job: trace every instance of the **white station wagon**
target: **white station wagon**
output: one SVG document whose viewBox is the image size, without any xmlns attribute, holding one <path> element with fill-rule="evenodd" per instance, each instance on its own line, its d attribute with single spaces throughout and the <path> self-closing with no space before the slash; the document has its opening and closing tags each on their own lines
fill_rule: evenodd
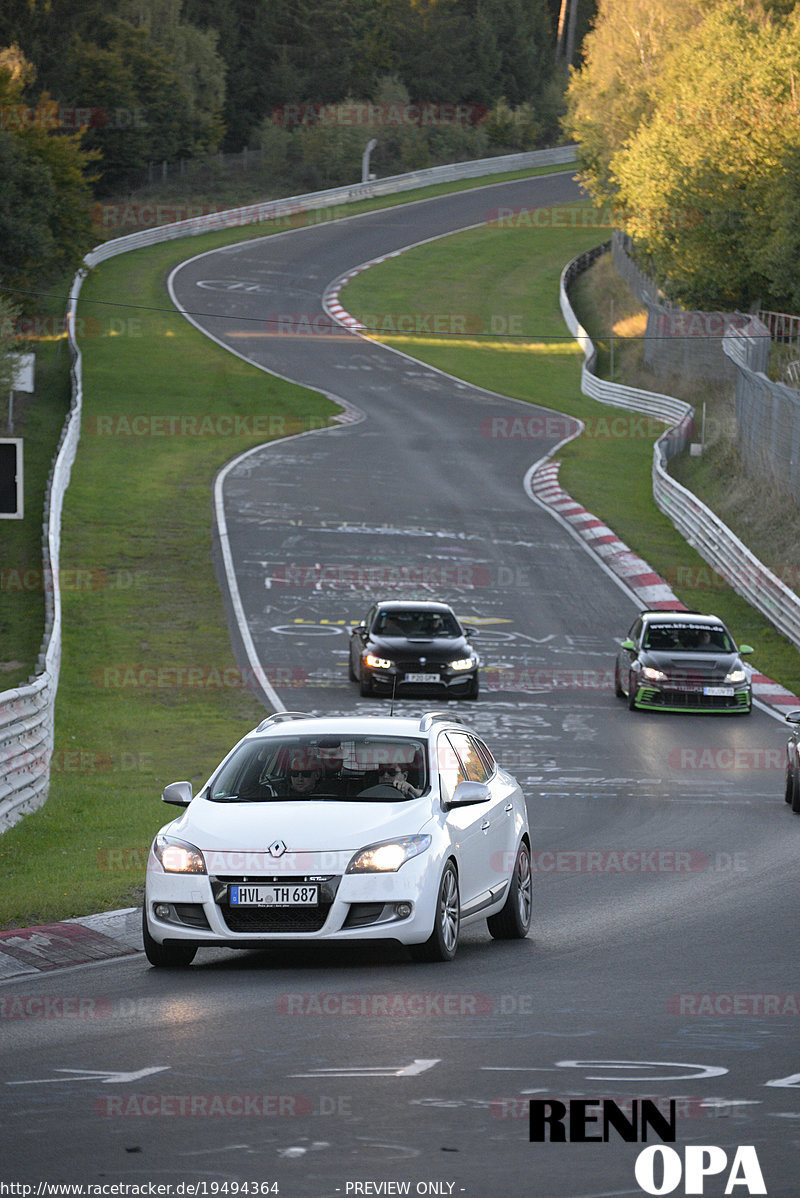
<svg viewBox="0 0 800 1198">
<path fill-rule="evenodd" d="M 455 956 L 461 926 L 484 918 L 496 939 L 525 938 L 530 928 L 532 901 L 531 848 L 525 800 L 515 779 L 498 765 L 482 740 L 449 713 L 432 712 L 421 717 L 314 717 L 282 711 L 264 720 L 235 746 L 194 798 L 188 781 L 167 785 L 161 799 L 186 809 L 157 833 L 149 854 L 143 912 L 143 938 L 147 959 L 154 966 L 188 966 L 201 946 L 255 949 L 281 942 L 389 940 L 408 946 L 415 959 L 446 962 Z"/>
</svg>

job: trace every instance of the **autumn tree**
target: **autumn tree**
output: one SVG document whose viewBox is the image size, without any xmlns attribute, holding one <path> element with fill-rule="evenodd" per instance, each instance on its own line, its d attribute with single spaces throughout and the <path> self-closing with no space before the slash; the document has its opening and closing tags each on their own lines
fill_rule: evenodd
<svg viewBox="0 0 800 1198">
<path fill-rule="evenodd" d="M 613 202 L 616 192 L 609 165 L 615 154 L 655 110 L 660 92 L 662 67 L 673 49 L 716 0 L 600 0 L 595 21 L 583 44 L 583 63 L 579 70 L 572 72 L 567 94 L 567 111 L 563 124 L 567 136 L 579 144 L 579 160 L 582 181 L 598 204 Z"/>
<path fill-rule="evenodd" d="M 738 0 L 722 0 L 701 23 L 688 31 L 669 56 L 660 73 L 659 102 L 610 160 L 610 171 L 626 229 L 649 256 L 659 277 L 669 280 L 669 293 L 689 304 L 699 306 L 747 307 L 771 289 L 770 275 L 780 274 L 780 254 L 796 234 L 796 163 L 800 140 L 796 83 L 800 76 L 800 14 L 796 11 L 784 20 L 756 10 L 748 15 Z"/>
</svg>

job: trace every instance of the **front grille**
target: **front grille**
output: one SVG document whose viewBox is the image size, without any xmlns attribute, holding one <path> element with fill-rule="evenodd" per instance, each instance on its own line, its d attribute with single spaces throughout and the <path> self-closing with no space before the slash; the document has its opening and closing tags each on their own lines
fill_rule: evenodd
<svg viewBox="0 0 800 1198">
<path fill-rule="evenodd" d="M 701 690 L 694 691 L 681 689 L 661 689 L 642 687 L 639 693 L 638 702 L 647 706 L 707 710 L 746 710 L 749 705 L 748 691 L 740 691 L 731 696 L 712 696 L 704 695 Z"/>
<path fill-rule="evenodd" d="M 330 904 L 322 904 L 313 908 L 231 908 L 226 904 L 220 904 L 220 913 L 231 932 L 250 933 L 306 933 L 318 931 L 323 927 L 330 909 Z"/>
</svg>

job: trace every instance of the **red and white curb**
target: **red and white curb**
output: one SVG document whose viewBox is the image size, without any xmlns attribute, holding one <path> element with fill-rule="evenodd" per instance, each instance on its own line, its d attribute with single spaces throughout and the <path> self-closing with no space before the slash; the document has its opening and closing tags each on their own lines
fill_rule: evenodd
<svg viewBox="0 0 800 1198">
<path fill-rule="evenodd" d="M 130 908 L 81 918 L 27 928 L 0 931 L 0 981 L 12 981 L 21 976 L 46 973 L 61 968 L 132 955 L 142 951 L 140 908 Z"/>
<path fill-rule="evenodd" d="M 368 269 L 400 255 L 403 251 L 394 251 L 361 264 L 353 268 L 346 274 L 335 280 L 325 291 L 322 302 L 323 310 L 341 325 L 354 332 L 364 332 L 368 331 L 365 325 L 355 317 L 350 314 L 341 304 L 339 298 L 341 290 L 356 277 Z"/>
<path fill-rule="evenodd" d="M 648 609 L 685 610 L 685 606 L 674 593 L 668 583 L 626 545 L 610 528 L 571 497 L 558 482 L 559 461 L 548 461 L 534 473 L 531 480 L 534 494 L 541 503 L 557 512 L 614 574 L 623 580 L 626 585 Z"/>
<path fill-rule="evenodd" d="M 559 515 L 614 574 L 616 574 L 649 610 L 687 610 L 667 582 L 649 567 L 645 561 L 630 550 L 611 529 L 571 497 L 558 482 L 559 461 L 548 461 L 536 470 L 531 477 L 531 485 L 536 498 Z M 800 708 L 800 699 L 791 692 L 763 674 L 754 671 L 752 677 L 754 699 L 781 716 L 793 708 Z"/>
</svg>

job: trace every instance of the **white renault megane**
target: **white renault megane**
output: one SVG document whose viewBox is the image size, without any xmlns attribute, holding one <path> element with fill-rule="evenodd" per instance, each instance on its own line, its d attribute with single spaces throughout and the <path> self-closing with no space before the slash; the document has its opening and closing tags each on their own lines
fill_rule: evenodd
<svg viewBox="0 0 800 1198">
<path fill-rule="evenodd" d="M 418 960 L 449 961 L 456 953 L 461 925 L 486 918 L 492 937 L 524 939 L 530 928 L 532 901 L 531 850 L 526 805 L 518 783 L 497 764 L 484 742 L 450 714 L 431 712 L 421 717 L 313 717 L 283 711 L 266 719 L 235 746 L 194 798 L 189 782 L 173 782 L 163 791 L 162 800 L 186 809 L 157 833 L 149 854 L 143 912 L 143 938 L 147 959 L 155 966 L 188 966 L 199 947 L 260 948 L 275 942 L 391 940 L 408 946 Z"/>
</svg>

